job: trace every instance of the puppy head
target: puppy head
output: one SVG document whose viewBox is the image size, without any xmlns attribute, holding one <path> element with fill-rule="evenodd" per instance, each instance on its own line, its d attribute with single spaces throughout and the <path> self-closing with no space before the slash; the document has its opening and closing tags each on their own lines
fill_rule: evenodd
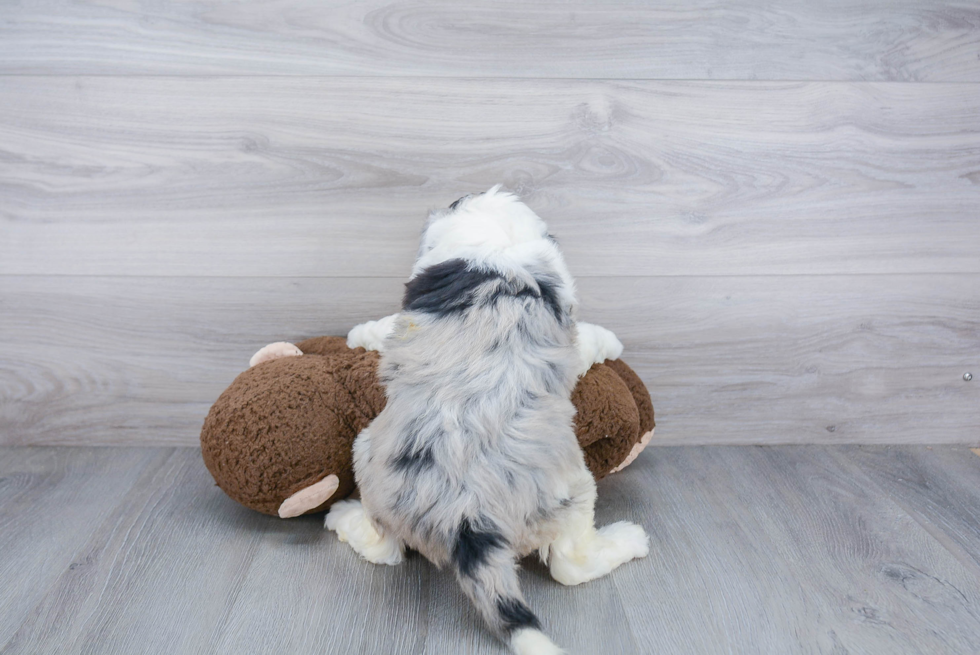
<svg viewBox="0 0 980 655">
<path fill-rule="evenodd" d="M 431 212 L 422 233 L 418 256 L 412 273 L 412 277 L 431 266 L 447 260 L 460 258 L 477 264 L 492 265 L 495 258 L 523 245 L 541 241 L 552 241 L 545 223 L 534 212 L 511 193 L 500 191 L 500 184 L 481 194 L 467 196 L 456 201 L 448 209 Z"/>
</svg>

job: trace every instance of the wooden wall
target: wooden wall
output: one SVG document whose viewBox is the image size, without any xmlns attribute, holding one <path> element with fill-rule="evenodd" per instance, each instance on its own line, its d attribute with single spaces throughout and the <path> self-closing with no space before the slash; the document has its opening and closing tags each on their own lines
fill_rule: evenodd
<svg viewBox="0 0 980 655">
<path fill-rule="evenodd" d="M 410 2 L 327 3 L 311 0 L 253 3 L 88 1 L 4 6 L 0 11 L 0 444 L 194 444 L 209 405 L 264 343 L 346 332 L 353 324 L 395 311 L 426 211 L 502 181 L 550 222 L 580 283 L 583 318 L 615 329 L 654 397 L 660 443 L 980 443 L 980 378 L 966 383 L 964 372 L 980 376 L 980 3 L 848 0 L 827 3 L 699 2 Z"/>
</svg>

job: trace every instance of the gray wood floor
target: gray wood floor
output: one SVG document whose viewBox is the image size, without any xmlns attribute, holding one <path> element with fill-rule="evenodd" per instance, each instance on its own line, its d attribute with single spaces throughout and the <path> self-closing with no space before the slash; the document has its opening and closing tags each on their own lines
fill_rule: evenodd
<svg viewBox="0 0 980 655">
<path fill-rule="evenodd" d="M 649 449 L 631 468 L 600 483 L 599 522 L 627 519 L 641 522 L 653 537 L 651 555 L 581 588 L 564 588 L 551 581 L 539 563 L 526 561 L 522 579 L 529 600 L 556 639 L 573 653 L 770 654 L 964 654 L 980 652 L 980 456 L 963 447 L 788 446 L 782 447 L 678 447 Z M 397 569 L 368 565 L 321 527 L 321 516 L 284 521 L 241 509 L 214 486 L 195 448 L 0 448 L 0 647 L 3 653 L 474 653 L 504 652 L 488 635 L 450 576 L 415 555 Z"/>
</svg>

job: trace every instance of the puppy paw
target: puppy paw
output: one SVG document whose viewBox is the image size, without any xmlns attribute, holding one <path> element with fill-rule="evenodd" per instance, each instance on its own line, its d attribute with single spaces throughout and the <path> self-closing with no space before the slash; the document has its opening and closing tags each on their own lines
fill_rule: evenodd
<svg viewBox="0 0 980 655">
<path fill-rule="evenodd" d="M 577 585 L 604 576 L 623 564 L 633 559 L 646 556 L 649 551 L 649 538 L 640 526 L 627 522 L 618 522 L 606 526 L 598 530 L 592 529 L 576 537 L 574 541 L 554 542 L 550 548 L 549 567 L 552 577 L 560 583 L 568 586 Z"/>
<path fill-rule="evenodd" d="M 614 333 L 607 329 L 597 325 L 581 322 L 577 322 L 577 345 L 580 362 L 580 375 L 584 375 L 594 363 L 600 363 L 608 359 L 618 359 L 621 355 L 624 347 Z"/>
<path fill-rule="evenodd" d="M 604 547 L 609 557 L 620 564 L 632 559 L 646 557 L 649 552 L 649 538 L 641 526 L 627 522 L 618 522 L 605 526 L 598 530 L 598 535 L 609 543 Z"/>
<path fill-rule="evenodd" d="M 382 351 L 384 341 L 393 330 L 398 314 L 393 314 L 375 321 L 370 321 L 356 326 L 349 331 L 347 338 L 347 347 L 352 348 L 362 347 L 366 350 Z"/>
<path fill-rule="evenodd" d="M 301 350 L 293 344 L 286 342 L 277 342 L 265 346 L 252 356 L 249 362 L 249 366 L 252 367 L 264 362 L 290 356 L 298 356 L 303 354 Z"/>
<path fill-rule="evenodd" d="M 325 528 L 336 532 L 340 541 L 348 543 L 360 556 L 368 561 L 376 564 L 397 565 L 405 559 L 402 545 L 395 539 L 382 535 L 371 522 L 360 501 L 354 500 L 346 500 L 335 503 L 330 509 L 325 519 Z"/>
</svg>

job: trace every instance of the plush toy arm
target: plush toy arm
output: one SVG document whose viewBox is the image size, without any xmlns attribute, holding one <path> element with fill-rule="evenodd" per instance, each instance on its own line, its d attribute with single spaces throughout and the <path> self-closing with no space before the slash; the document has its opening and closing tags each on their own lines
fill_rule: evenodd
<svg viewBox="0 0 980 655">
<path fill-rule="evenodd" d="M 252 356 L 249 362 L 249 368 L 253 367 L 263 362 L 290 356 L 296 356 L 304 354 L 299 348 L 291 343 L 285 342 L 276 342 L 263 347 Z"/>
<path fill-rule="evenodd" d="M 596 363 L 600 363 L 608 359 L 617 359 L 622 355 L 623 345 L 613 332 L 600 326 L 583 322 L 577 322 L 577 328 L 578 334 L 577 343 L 580 359 L 580 368 L 577 375 L 582 376 Z"/>
<path fill-rule="evenodd" d="M 398 313 L 376 320 L 360 324 L 351 329 L 347 337 L 347 347 L 352 348 L 362 347 L 367 350 L 382 351 L 385 338 L 393 331 L 395 321 L 398 317 Z"/>
</svg>

